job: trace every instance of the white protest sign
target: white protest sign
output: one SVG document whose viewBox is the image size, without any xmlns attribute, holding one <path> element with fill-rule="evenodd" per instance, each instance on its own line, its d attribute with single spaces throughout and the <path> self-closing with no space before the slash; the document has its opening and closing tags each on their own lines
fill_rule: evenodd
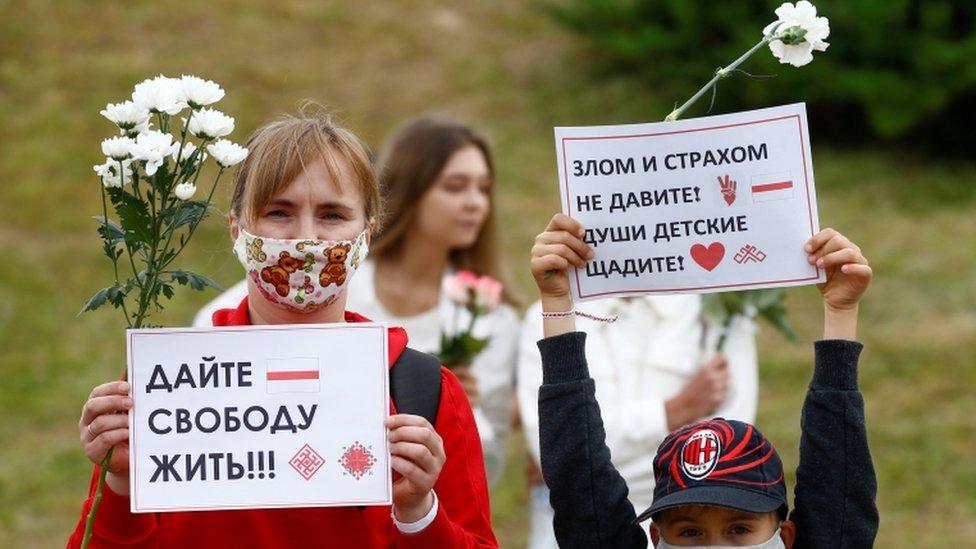
<svg viewBox="0 0 976 549">
<path fill-rule="evenodd" d="M 578 301 L 614 296 L 665 293 L 701 293 L 801 285 L 825 281 L 825 273 L 808 263 L 802 245 L 819 230 L 819 225 L 805 104 L 792 105 L 672 122 L 628 125 L 554 128 L 563 211 L 586 226 L 585 240 L 594 247 L 595 257 L 583 268 L 570 273 L 573 297 Z"/>
<path fill-rule="evenodd" d="M 389 412 L 387 329 L 383 324 L 359 323 L 349 324 L 128 330 L 128 374 L 135 406 L 129 413 L 130 443 L 130 500 L 132 512 L 152 512 L 223 509 L 387 505 L 392 501 L 387 431 L 383 423 Z"/>
</svg>

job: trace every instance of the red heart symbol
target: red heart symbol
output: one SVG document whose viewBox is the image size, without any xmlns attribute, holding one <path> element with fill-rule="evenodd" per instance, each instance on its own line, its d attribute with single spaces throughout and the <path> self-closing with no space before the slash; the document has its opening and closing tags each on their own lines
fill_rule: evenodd
<svg viewBox="0 0 976 549">
<path fill-rule="evenodd" d="M 712 271 L 724 258 L 725 250 L 724 246 L 718 242 L 713 242 L 707 247 L 700 244 L 696 244 L 691 247 L 690 253 L 695 262 L 708 271 Z"/>
</svg>

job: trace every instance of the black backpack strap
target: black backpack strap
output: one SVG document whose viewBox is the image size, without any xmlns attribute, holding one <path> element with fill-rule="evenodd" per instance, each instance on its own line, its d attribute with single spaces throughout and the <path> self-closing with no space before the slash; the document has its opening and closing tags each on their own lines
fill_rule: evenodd
<svg viewBox="0 0 976 549">
<path fill-rule="evenodd" d="M 441 389 L 440 361 L 431 355 L 407 347 L 389 370 L 390 382 L 390 394 L 397 412 L 421 416 L 434 425 L 438 413 Z"/>
</svg>

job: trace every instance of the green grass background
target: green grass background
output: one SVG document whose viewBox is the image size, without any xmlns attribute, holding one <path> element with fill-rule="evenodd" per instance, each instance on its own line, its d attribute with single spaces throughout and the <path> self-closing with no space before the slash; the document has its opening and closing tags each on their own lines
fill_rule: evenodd
<svg viewBox="0 0 976 549">
<path fill-rule="evenodd" d="M 54 547 L 62 545 L 76 520 L 91 470 L 81 450 L 75 425 L 80 408 L 92 385 L 117 377 L 125 364 L 120 316 L 111 309 L 76 318 L 83 301 L 110 279 L 110 264 L 101 256 L 91 215 L 100 208 L 98 187 L 90 166 L 101 161 L 99 143 L 113 128 L 98 113 L 105 103 L 125 98 L 135 83 L 153 74 L 195 74 L 219 81 L 229 93 L 219 107 L 238 119 L 233 139 L 240 141 L 257 126 L 309 97 L 336 109 L 343 121 L 375 146 L 399 120 L 436 107 L 483 127 L 495 144 L 498 169 L 498 210 L 503 221 L 505 254 L 524 296 L 532 296 L 526 261 L 531 240 L 558 206 L 551 126 L 660 120 L 676 98 L 656 96 L 618 79 L 600 81 L 586 68 L 598 62 L 529 2 L 511 0 L 445 5 L 430 1 L 160 2 L 0 2 L 0 421 L 0 547 Z M 876 280 L 862 308 L 862 387 L 866 397 L 870 440 L 880 484 L 881 530 L 878 547 L 976 547 L 976 420 L 976 358 L 976 215 L 976 166 L 869 147 L 848 151 L 814 146 L 822 225 L 840 228 L 862 246 L 875 268 Z M 796 463 L 799 410 L 822 317 L 817 292 L 810 287 L 789 290 L 788 304 L 803 343 L 790 345 L 766 328 L 760 336 L 761 387 L 758 423 L 777 444 L 788 466 Z M 523 547 L 527 522 L 522 443 L 516 443 L 505 479 L 492 493 L 494 524 L 503 547 Z M 221 218 L 210 218 L 179 263 L 228 285 L 241 277 Z M 194 311 L 214 295 L 183 291 L 159 321 L 170 326 L 188 323 Z M 221 212 L 227 205 L 229 188 L 218 191 Z"/>
</svg>

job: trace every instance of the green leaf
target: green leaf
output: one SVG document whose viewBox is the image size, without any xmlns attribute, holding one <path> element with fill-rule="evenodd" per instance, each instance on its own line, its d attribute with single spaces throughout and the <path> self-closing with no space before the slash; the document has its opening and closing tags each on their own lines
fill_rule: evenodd
<svg viewBox="0 0 976 549">
<path fill-rule="evenodd" d="M 115 293 L 118 293 L 119 288 L 115 284 L 101 289 L 92 296 L 78 313 L 79 315 L 85 312 L 96 310 L 102 306 L 113 297 Z"/>
<path fill-rule="evenodd" d="M 111 188 L 108 192 L 119 219 L 126 241 L 133 245 L 149 246 L 153 239 L 154 228 L 147 203 L 139 199 L 123 189 Z"/>
<path fill-rule="evenodd" d="M 98 232 L 102 239 L 106 241 L 110 245 L 117 244 L 123 242 L 125 238 L 125 234 L 121 226 L 113 220 L 109 218 L 108 219 L 101 215 L 96 215 L 91 217 L 98 222 Z"/>
<path fill-rule="evenodd" d="M 450 367 L 465 365 L 470 365 L 478 354 L 487 346 L 489 339 L 474 338 L 470 333 L 464 332 L 454 336 L 441 335 L 441 349 L 437 356 L 443 365 Z"/>
<path fill-rule="evenodd" d="M 124 300 L 127 295 L 128 291 L 124 288 L 117 286 L 113 285 L 109 290 L 107 298 L 110 303 L 112 303 L 115 308 L 121 307 Z"/>
<path fill-rule="evenodd" d="M 786 311 L 782 304 L 776 304 L 759 311 L 760 316 L 766 320 L 771 324 L 785 337 L 792 342 L 796 342 L 798 338 L 795 331 L 787 317 Z"/>
<path fill-rule="evenodd" d="M 175 229 L 185 225 L 196 223 L 202 220 L 209 212 L 208 204 L 203 201 L 188 201 L 179 206 L 169 207 L 160 211 L 159 215 L 163 220 L 166 225 Z"/>
<path fill-rule="evenodd" d="M 780 303 L 783 299 L 785 295 L 785 291 L 780 288 L 774 289 L 752 290 L 747 292 L 748 298 L 747 300 L 755 306 L 757 310 L 762 310 Z"/>
<path fill-rule="evenodd" d="M 705 318 L 712 322 L 720 325 L 724 325 L 729 317 L 729 313 L 724 306 L 719 294 L 706 294 L 701 297 L 702 305 L 702 311 Z"/>
<path fill-rule="evenodd" d="M 470 361 L 473 361 L 476 356 L 486 347 L 489 341 L 487 338 L 482 339 L 471 337 L 469 334 L 465 339 L 465 349 L 470 357 Z"/>
<path fill-rule="evenodd" d="M 783 303 L 785 292 L 781 287 L 776 289 L 750 290 L 706 295 L 702 296 L 703 315 L 710 321 L 724 325 L 731 321 L 732 317 L 746 314 L 748 305 L 755 308 L 755 313 L 768 322 L 790 341 L 797 341 L 797 336 L 787 317 L 786 309 Z"/>
<path fill-rule="evenodd" d="M 172 281 L 176 282 L 182 285 L 188 285 L 195 290 L 201 291 L 208 287 L 214 288 L 219 291 L 223 290 L 221 286 L 211 279 L 205 276 L 185 270 L 174 270 L 169 273 Z"/>
</svg>

